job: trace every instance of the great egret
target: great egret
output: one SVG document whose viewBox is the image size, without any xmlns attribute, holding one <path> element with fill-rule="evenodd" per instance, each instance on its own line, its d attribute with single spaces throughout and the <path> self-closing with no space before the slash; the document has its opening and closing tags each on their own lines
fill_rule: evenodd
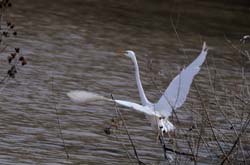
<svg viewBox="0 0 250 165">
<path fill-rule="evenodd" d="M 164 133 L 175 129 L 174 125 L 167 119 L 171 114 L 171 112 L 177 108 L 181 107 L 181 106 L 185 101 L 189 92 L 194 76 L 200 71 L 200 68 L 206 58 L 207 52 L 207 47 L 204 41 L 202 50 L 198 57 L 187 67 L 182 70 L 180 74 L 173 79 L 168 87 L 157 103 L 151 103 L 145 95 L 141 82 L 139 73 L 139 69 L 135 54 L 133 51 L 129 50 L 124 53 L 124 55 L 130 58 L 133 62 L 135 69 L 135 75 L 137 86 L 139 93 L 141 101 L 141 105 L 136 103 L 131 102 L 122 100 L 114 100 L 101 96 L 97 94 L 85 91 L 71 91 L 67 94 L 71 99 L 73 101 L 77 103 L 83 103 L 97 101 L 101 100 L 114 101 L 118 104 L 144 113 L 154 118 L 154 122 L 158 124 L 158 128 Z"/>
</svg>

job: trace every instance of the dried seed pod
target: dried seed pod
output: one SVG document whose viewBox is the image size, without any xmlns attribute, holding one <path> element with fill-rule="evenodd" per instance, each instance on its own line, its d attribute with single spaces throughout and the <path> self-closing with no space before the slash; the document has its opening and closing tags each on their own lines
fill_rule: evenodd
<svg viewBox="0 0 250 165">
<path fill-rule="evenodd" d="M 16 53 L 19 53 L 20 52 L 20 48 L 15 48 Z"/>
<path fill-rule="evenodd" d="M 8 32 L 5 31 L 3 32 L 2 33 L 4 37 L 8 37 Z"/>
<path fill-rule="evenodd" d="M 17 73 L 16 67 L 14 66 L 12 66 L 11 69 L 9 69 L 7 73 L 9 76 L 9 77 L 14 78 L 15 78 L 15 74 Z"/>
<path fill-rule="evenodd" d="M 11 70 L 8 70 L 7 74 L 11 77 Z"/>
<path fill-rule="evenodd" d="M 26 65 L 27 63 L 28 62 L 24 59 L 21 64 L 22 64 L 22 66 Z"/>
<path fill-rule="evenodd" d="M 25 60 L 23 56 L 22 55 L 19 59 L 19 61 L 24 61 Z"/>
<path fill-rule="evenodd" d="M 11 57 L 14 59 L 16 57 L 16 53 L 11 53 Z"/>
<path fill-rule="evenodd" d="M 13 58 L 14 57 L 8 56 L 8 63 L 10 64 L 12 62 Z"/>
<path fill-rule="evenodd" d="M 110 135 L 111 133 L 110 128 L 105 128 L 104 131 L 107 135 Z"/>
<path fill-rule="evenodd" d="M 7 26 L 11 26 L 11 22 L 9 20 L 7 23 Z"/>
</svg>

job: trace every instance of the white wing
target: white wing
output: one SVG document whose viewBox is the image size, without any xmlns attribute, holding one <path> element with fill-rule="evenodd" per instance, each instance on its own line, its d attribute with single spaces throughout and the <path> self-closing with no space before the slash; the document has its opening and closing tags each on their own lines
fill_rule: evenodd
<svg viewBox="0 0 250 165">
<path fill-rule="evenodd" d="M 163 115 L 167 117 L 171 115 L 172 110 L 177 108 L 181 106 L 185 101 L 189 92 L 194 76 L 200 71 L 200 67 L 206 59 L 207 51 L 206 43 L 204 41 L 202 50 L 198 57 L 187 67 L 181 71 L 182 72 L 173 79 L 161 98 L 160 99 L 155 105 L 155 110 L 158 111 Z"/>
<path fill-rule="evenodd" d="M 131 108 L 138 111 L 142 112 L 148 115 L 155 116 L 161 117 L 159 116 L 162 116 L 158 113 L 156 111 L 155 113 L 153 109 L 147 106 L 139 105 L 139 104 L 127 101 L 119 100 L 114 100 L 116 103 L 126 107 Z"/>
<path fill-rule="evenodd" d="M 151 108 L 147 106 L 143 106 L 136 103 L 131 102 L 127 101 L 119 100 L 113 100 L 105 97 L 98 94 L 86 91 L 74 90 L 76 91 L 71 91 L 67 93 L 68 97 L 70 97 L 71 100 L 76 103 L 81 104 L 92 102 L 103 101 L 115 101 L 116 103 L 126 107 L 132 108 L 133 109 L 144 113 L 150 115 L 155 115 L 159 117 L 162 116 L 157 112 L 156 112 Z"/>
</svg>

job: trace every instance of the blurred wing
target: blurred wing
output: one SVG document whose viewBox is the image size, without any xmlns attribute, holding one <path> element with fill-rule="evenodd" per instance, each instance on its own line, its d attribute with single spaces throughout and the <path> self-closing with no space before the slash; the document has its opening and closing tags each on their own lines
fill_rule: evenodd
<svg viewBox="0 0 250 165">
<path fill-rule="evenodd" d="M 71 91 L 67 93 L 68 97 L 74 102 L 79 104 L 83 104 L 84 103 L 97 101 L 104 100 L 108 100 L 108 99 L 98 94 L 86 91 L 74 90 L 76 91 Z"/>
<path fill-rule="evenodd" d="M 158 115 L 152 110 L 154 109 L 151 109 L 148 107 L 140 105 L 139 104 L 127 101 L 119 100 L 114 100 L 116 103 L 126 107 L 131 108 L 138 111 L 142 112 L 148 115 Z"/>
<path fill-rule="evenodd" d="M 194 76 L 200 71 L 200 67 L 206 59 L 207 51 L 206 43 L 204 42 L 202 50 L 198 57 L 187 67 L 181 71 L 182 72 L 173 79 L 161 98 L 160 99 L 155 105 L 155 110 L 159 111 L 161 114 L 167 117 L 171 115 L 172 110 L 177 108 L 181 106 L 185 101 L 189 92 Z"/>
</svg>

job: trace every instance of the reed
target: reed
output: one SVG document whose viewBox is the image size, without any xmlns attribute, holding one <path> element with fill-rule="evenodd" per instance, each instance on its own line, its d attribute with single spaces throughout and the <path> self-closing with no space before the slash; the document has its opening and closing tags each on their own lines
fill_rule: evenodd
<svg viewBox="0 0 250 165">
<path fill-rule="evenodd" d="M 15 79 L 16 75 L 19 71 L 19 67 L 21 67 L 27 64 L 27 60 L 26 59 L 23 55 L 21 51 L 21 48 L 17 47 L 13 47 L 12 48 L 11 43 L 8 43 L 8 39 L 14 39 L 16 38 L 18 34 L 16 30 L 15 29 L 16 25 L 15 24 L 12 20 L 9 13 L 12 6 L 12 2 L 9 0 L 4 0 L 0 1 L 0 54 L 4 55 L 5 54 L 10 54 L 6 57 L 6 61 L 8 64 L 8 68 L 5 75 L 0 81 L 0 91 L 1 93 L 8 83 L 9 79 Z"/>
</svg>

